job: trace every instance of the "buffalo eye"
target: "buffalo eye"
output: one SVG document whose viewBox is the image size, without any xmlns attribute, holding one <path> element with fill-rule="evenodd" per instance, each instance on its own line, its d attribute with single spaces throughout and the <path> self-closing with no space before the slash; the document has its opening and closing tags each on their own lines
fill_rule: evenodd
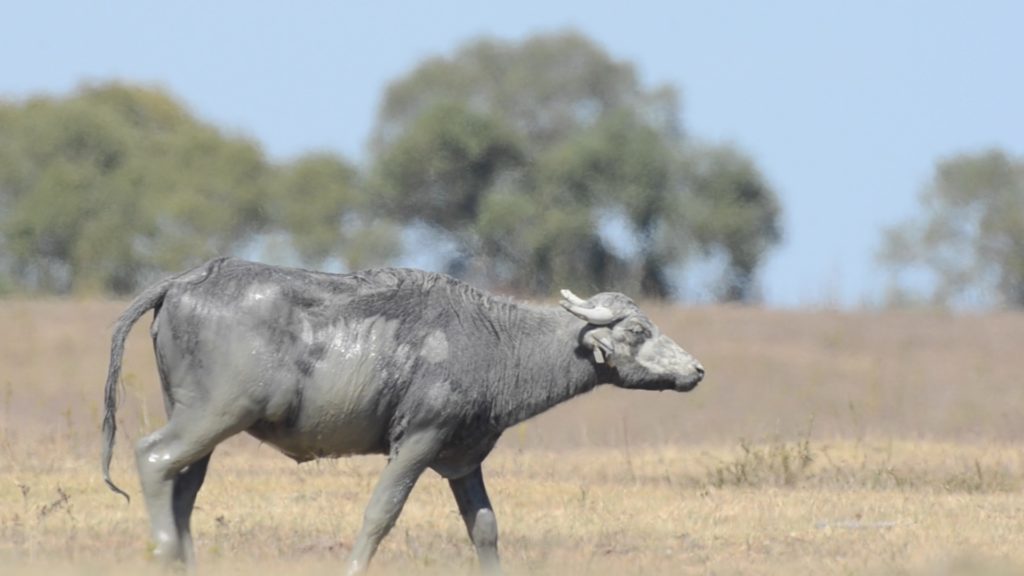
<svg viewBox="0 0 1024 576">
<path fill-rule="evenodd" d="M 652 333 L 646 326 L 638 323 L 635 323 L 625 327 L 629 340 L 634 343 L 639 343 L 651 337 Z"/>
</svg>

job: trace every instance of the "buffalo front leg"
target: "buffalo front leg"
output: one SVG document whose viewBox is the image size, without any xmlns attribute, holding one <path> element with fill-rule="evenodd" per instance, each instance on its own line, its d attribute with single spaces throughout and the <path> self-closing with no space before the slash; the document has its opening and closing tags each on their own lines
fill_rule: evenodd
<svg viewBox="0 0 1024 576">
<path fill-rule="evenodd" d="M 412 488 L 419 477 L 436 455 L 440 446 L 441 435 L 433 430 L 408 436 L 393 451 L 388 463 L 380 477 L 364 513 L 363 523 L 349 557 L 346 574 L 350 576 L 364 573 L 381 541 L 394 525 Z"/>
<path fill-rule="evenodd" d="M 450 486 L 471 539 L 476 548 L 482 572 L 486 574 L 501 574 L 500 565 L 497 548 L 498 534 L 496 518 L 487 495 L 480 466 L 477 466 L 475 470 L 463 477 L 449 480 Z"/>
</svg>

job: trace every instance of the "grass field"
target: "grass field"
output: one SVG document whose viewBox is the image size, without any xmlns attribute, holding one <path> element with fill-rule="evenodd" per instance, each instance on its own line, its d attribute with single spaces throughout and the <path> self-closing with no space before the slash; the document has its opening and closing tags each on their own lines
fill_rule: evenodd
<svg viewBox="0 0 1024 576">
<path fill-rule="evenodd" d="M 1024 570 L 1024 355 L 1024 315 L 961 316 L 918 313 L 783 312 L 736 308 L 652 309 L 650 316 L 708 367 L 708 379 L 689 395 L 598 390 L 508 432 L 484 467 L 499 522 L 504 565 L 512 574 L 1011 574 Z M 103 486 L 98 467 L 100 408 L 111 324 L 123 305 L 118 303 L 6 301 L 0 307 L 0 574 L 156 574 L 147 560 L 147 526 L 130 451 L 133 440 L 163 423 L 162 410 L 144 322 L 133 333 L 126 362 L 126 386 L 113 476 L 136 497 L 127 505 Z M 200 561 L 208 574 L 337 574 L 384 458 L 366 457 L 296 464 L 250 439 L 238 437 L 217 451 L 193 521 Z M 429 471 L 416 487 L 403 514 L 375 560 L 376 574 L 473 573 L 473 554 L 445 482 Z"/>
</svg>

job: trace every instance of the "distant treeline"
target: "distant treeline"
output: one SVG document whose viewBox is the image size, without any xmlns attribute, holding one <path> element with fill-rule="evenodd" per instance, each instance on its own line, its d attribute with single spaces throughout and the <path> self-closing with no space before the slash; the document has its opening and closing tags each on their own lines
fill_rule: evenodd
<svg viewBox="0 0 1024 576">
<path fill-rule="evenodd" d="M 393 262 L 404 253 L 430 253 L 446 271 L 492 287 L 519 293 L 550 295 L 557 286 L 583 291 L 615 289 L 650 298 L 676 295 L 680 278 L 692 285 L 698 267 L 700 290 L 722 300 L 747 301 L 757 298 L 757 270 L 782 235 L 779 199 L 751 159 L 731 146 L 707 144 L 686 134 L 675 86 L 642 86 L 634 64 L 612 58 L 593 42 L 573 32 L 510 42 L 477 39 L 448 56 L 428 59 L 389 86 L 381 104 L 364 166 L 330 153 L 311 154 L 286 162 L 270 162 L 258 143 L 197 119 L 171 95 L 154 88 L 113 83 L 84 86 L 71 95 L 0 102 L 0 292 L 131 294 L 152 279 L 224 253 L 316 267 L 354 269 Z M 922 192 L 920 217 L 887 232 L 880 259 L 893 269 L 891 301 L 954 304 L 968 299 L 1024 307 L 1024 162 L 994 150 L 944 159 Z M 419 242 L 408 242 L 410 229 L 419 230 Z"/>
<path fill-rule="evenodd" d="M 648 297 L 672 297 L 675 282 L 694 261 L 713 262 L 705 290 L 729 301 L 755 298 L 757 266 L 781 235 L 778 199 L 750 159 L 731 147 L 703 145 L 685 137 L 674 87 L 643 87 L 632 64 L 614 60 L 587 38 L 567 33 L 534 37 L 518 44 L 484 40 L 469 43 L 450 57 L 429 59 L 389 87 L 380 109 L 365 167 L 331 153 L 310 154 L 285 163 L 269 162 L 259 144 L 199 120 L 169 94 L 153 88 L 116 83 L 88 85 L 65 97 L 40 97 L 0 104 L 0 282 L 5 291 L 62 294 L 82 291 L 128 295 L 155 278 L 220 254 L 239 254 L 309 266 L 354 269 L 391 262 L 405 251 L 443 251 L 440 264 L 446 271 L 497 288 L 525 294 L 551 294 L 554 288 L 617 289 Z M 407 247 L 403 229 L 427 230 L 429 241 Z"/>
</svg>

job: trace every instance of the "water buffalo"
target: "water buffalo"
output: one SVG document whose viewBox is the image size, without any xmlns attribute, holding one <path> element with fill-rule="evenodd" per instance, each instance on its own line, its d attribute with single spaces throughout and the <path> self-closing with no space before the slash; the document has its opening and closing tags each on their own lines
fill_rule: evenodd
<svg viewBox="0 0 1024 576">
<path fill-rule="evenodd" d="M 348 574 L 361 573 L 396 520 L 416 480 L 429 467 L 447 479 L 484 571 L 498 573 L 497 524 L 481 475 L 481 464 L 505 429 L 605 382 L 627 389 L 690 391 L 705 375 L 700 363 L 660 331 L 626 295 L 602 292 L 585 301 L 564 290 L 560 307 L 540 307 L 498 298 L 445 275 L 410 269 L 380 269 L 341 275 L 271 266 L 227 258 L 214 260 L 150 287 L 130 304 L 115 325 L 105 395 L 102 471 L 109 488 L 127 497 L 110 479 L 109 469 L 116 429 L 117 388 L 126 338 L 134 323 L 149 310 L 154 310 L 151 332 L 168 420 L 167 425 L 137 442 L 136 459 L 158 559 L 195 566 L 189 519 L 213 449 L 227 437 L 245 431 L 298 461 L 370 453 L 388 454 L 388 461 L 372 494 L 347 565 Z"/>
</svg>

